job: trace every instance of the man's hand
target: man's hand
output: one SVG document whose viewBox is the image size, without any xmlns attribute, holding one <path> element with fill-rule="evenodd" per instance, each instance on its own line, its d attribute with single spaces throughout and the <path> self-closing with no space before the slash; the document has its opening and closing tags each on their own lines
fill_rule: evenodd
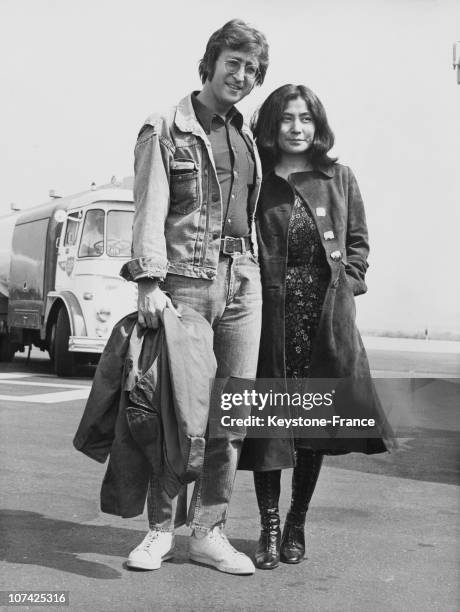
<svg viewBox="0 0 460 612">
<path fill-rule="evenodd" d="M 155 329 L 159 327 L 161 317 L 163 311 L 166 307 L 172 309 L 177 316 L 180 316 L 174 307 L 170 299 L 158 286 L 158 282 L 151 279 L 142 279 L 138 281 L 138 321 L 141 326 Z"/>
</svg>

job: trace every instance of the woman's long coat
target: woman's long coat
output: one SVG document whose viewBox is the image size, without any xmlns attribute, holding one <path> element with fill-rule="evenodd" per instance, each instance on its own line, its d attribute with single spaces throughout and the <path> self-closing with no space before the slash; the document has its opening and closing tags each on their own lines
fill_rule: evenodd
<svg viewBox="0 0 460 612">
<path fill-rule="evenodd" d="M 288 231 L 296 193 L 303 199 L 316 223 L 330 269 L 330 278 L 312 351 L 309 379 L 341 379 L 340 393 L 335 398 L 334 412 L 342 417 L 376 418 L 378 430 L 360 431 L 358 437 L 337 438 L 337 431 L 329 430 L 329 436 L 307 440 L 311 448 L 334 454 L 352 452 L 376 453 L 385 451 L 391 442 L 390 431 L 371 380 L 367 356 L 355 322 L 355 309 L 354 296 L 366 292 L 365 275 L 367 269 L 368 237 L 363 203 L 355 177 L 349 168 L 335 163 L 331 167 L 292 174 L 288 182 L 272 172 L 264 177 L 258 208 L 257 224 L 263 293 L 263 314 L 261 344 L 259 357 L 258 378 L 283 380 L 285 376 L 285 347 L 284 324 Z M 294 463 L 294 433 L 286 429 L 286 437 L 280 438 L 278 431 L 267 438 L 246 437 L 239 465 L 240 469 L 267 470 L 291 467 Z"/>
</svg>

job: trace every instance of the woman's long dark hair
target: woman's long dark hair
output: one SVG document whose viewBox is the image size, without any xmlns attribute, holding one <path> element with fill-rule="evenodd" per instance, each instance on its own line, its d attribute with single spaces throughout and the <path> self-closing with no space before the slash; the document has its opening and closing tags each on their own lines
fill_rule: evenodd
<svg viewBox="0 0 460 612">
<path fill-rule="evenodd" d="M 313 167 L 328 167 L 335 163 L 338 159 L 329 157 L 328 153 L 334 144 L 334 135 L 328 123 L 327 116 L 323 105 L 314 92 L 302 85 L 286 84 L 272 92 L 252 118 L 251 125 L 256 140 L 262 163 L 263 172 L 265 173 L 273 168 L 280 159 L 280 150 L 278 144 L 278 138 L 282 115 L 289 101 L 299 98 L 304 100 L 315 124 L 315 134 L 314 139 L 306 154 Z"/>
</svg>

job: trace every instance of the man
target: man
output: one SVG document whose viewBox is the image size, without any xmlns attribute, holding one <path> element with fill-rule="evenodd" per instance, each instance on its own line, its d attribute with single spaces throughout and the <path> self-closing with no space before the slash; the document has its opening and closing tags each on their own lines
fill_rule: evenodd
<svg viewBox="0 0 460 612">
<path fill-rule="evenodd" d="M 138 282 L 139 321 L 143 325 L 156 328 L 164 308 L 173 308 L 168 292 L 174 301 L 190 306 L 206 318 L 213 328 L 217 373 L 211 400 L 210 415 L 218 415 L 222 379 L 254 379 L 256 374 L 261 320 L 261 293 L 259 268 L 257 263 L 254 218 L 261 178 L 259 158 L 250 132 L 234 105 L 250 93 L 255 85 L 262 85 L 268 65 L 268 45 L 263 34 L 239 20 L 231 20 L 211 36 L 198 69 L 204 88 L 181 100 L 169 117 L 151 116 L 140 131 L 136 146 L 134 194 L 136 209 L 133 230 L 133 259 L 124 267 L 123 276 Z M 254 566 L 251 560 L 231 546 L 222 530 L 226 517 L 245 429 L 236 427 L 223 430 L 216 436 L 208 436 L 202 473 L 195 486 L 188 514 L 188 524 L 193 530 L 190 542 L 190 559 L 233 574 L 253 574 Z M 148 497 L 149 533 L 128 558 L 128 567 L 157 570 L 163 561 L 173 555 L 174 527 L 184 524 L 184 494 L 170 500 L 153 474 Z"/>
</svg>

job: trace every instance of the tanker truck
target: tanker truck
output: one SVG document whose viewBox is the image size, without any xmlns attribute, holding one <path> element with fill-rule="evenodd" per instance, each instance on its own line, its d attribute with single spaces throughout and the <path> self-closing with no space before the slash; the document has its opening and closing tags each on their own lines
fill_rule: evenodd
<svg viewBox="0 0 460 612">
<path fill-rule="evenodd" d="M 131 178 L 97 187 L 93 185 L 89 190 L 67 197 L 54 197 L 44 204 L 0 218 L 0 360 L 11 361 L 15 353 L 33 345 L 50 354 L 57 376 L 73 376 L 79 363 L 96 363 L 106 343 L 114 324 L 121 318 L 137 308 L 136 285 L 119 277 L 120 268 L 131 256 L 132 223 L 134 211 Z"/>
</svg>

